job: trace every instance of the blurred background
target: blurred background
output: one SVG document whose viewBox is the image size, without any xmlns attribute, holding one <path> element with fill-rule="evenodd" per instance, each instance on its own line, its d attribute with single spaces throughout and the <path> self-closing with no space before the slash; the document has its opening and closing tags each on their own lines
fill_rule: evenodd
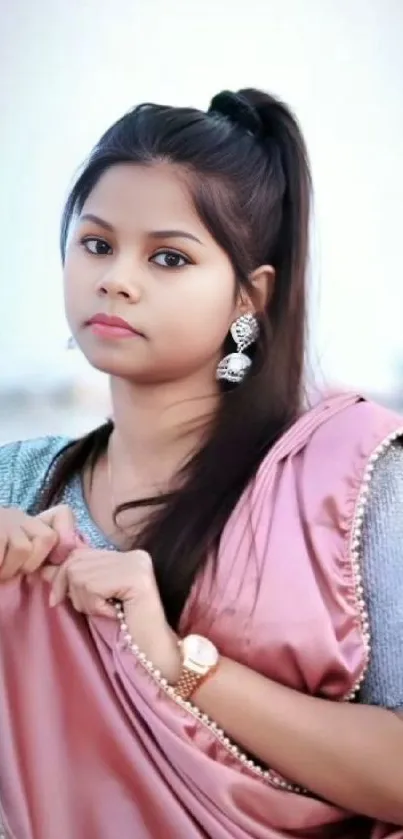
<svg viewBox="0 0 403 839">
<path fill-rule="evenodd" d="M 206 108 L 212 95 L 223 88 L 258 86 L 277 94 L 293 107 L 305 132 L 312 163 L 315 193 L 312 239 L 310 356 L 318 382 L 355 388 L 403 409 L 403 297 L 401 243 L 403 236 L 403 0 L 253 0 L 237 4 L 230 0 L 170 0 L 114 0 L 113 4 L 96 0 L 1 0 L 0 53 L 0 158 L 1 162 L 0 229 L 3 237 L 0 252 L 0 442 L 48 433 L 78 434 L 102 420 L 108 411 L 107 387 L 103 377 L 91 371 L 78 352 L 66 352 L 68 330 L 64 319 L 58 229 L 63 203 L 75 172 L 105 128 L 129 108 L 143 100 Z"/>
</svg>

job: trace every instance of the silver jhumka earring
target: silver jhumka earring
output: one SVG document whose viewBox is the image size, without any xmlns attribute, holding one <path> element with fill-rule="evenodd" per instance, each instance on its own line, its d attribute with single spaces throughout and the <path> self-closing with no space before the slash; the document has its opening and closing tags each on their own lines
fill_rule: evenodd
<svg viewBox="0 0 403 839">
<path fill-rule="evenodd" d="M 247 374 L 252 364 L 251 360 L 243 351 L 249 347 L 257 340 L 259 333 L 259 327 L 257 319 L 253 313 L 248 313 L 239 317 L 232 325 L 230 331 L 232 337 L 237 347 L 236 352 L 230 353 L 221 360 L 217 368 L 216 375 L 217 380 L 221 380 L 235 384 L 241 383 Z"/>
</svg>

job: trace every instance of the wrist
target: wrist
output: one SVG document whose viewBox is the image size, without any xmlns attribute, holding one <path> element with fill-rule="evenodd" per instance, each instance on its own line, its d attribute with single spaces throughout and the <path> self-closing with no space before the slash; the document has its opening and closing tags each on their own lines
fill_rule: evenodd
<svg viewBox="0 0 403 839">
<path fill-rule="evenodd" d="M 162 609 L 152 609 L 152 614 L 149 609 L 140 620 L 137 604 L 127 600 L 123 605 L 124 614 L 129 633 L 140 650 L 168 682 L 173 685 L 178 681 L 181 671 L 181 657 L 178 637 L 168 624 Z"/>
<path fill-rule="evenodd" d="M 218 667 L 220 658 L 218 650 L 212 642 L 206 637 L 195 634 L 186 636 L 182 641 L 180 646 L 181 670 L 180 677 L 175 685 L 175 689 L 180 696 L 186 700 L 191 699 L 194 694 L 203 684 L 208 679 L 214 674 Z"/>
</svg>

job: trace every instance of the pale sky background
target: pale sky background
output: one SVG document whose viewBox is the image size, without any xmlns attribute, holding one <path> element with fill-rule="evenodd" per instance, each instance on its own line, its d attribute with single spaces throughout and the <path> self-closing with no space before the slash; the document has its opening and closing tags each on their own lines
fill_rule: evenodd
<svg viewBox="0 0 403 839">
<path fill-rule="evenodd" d="M 326 378 L 381 393 L 398 386 L 397 364 L 403 360 L 403 296 L 401 244 L 403 236 L 403 0 L 395 0 L 233 0 L 173 1 L 141 0 L 1 0 L 0 60 L 1 168 L 0 219 L 2 246 L 0 250 L 0 383 L 27 380 L 39 387 L 53 378 L 76 377 L 93 381 L 85 362 L 64 350 L 68 333 L 63 313 L 58 242 L 59 218 L 69 182 L 77 168 L 105 128 L 131 106 L 143 100 L 207 107 L 211 96 L 223 88 L 259 86 L 281 96 L 295 109 L 306 136 L 311 156 L 316 196 L 312 304 L 312 338 L 315 356 Z"/>
</svg>

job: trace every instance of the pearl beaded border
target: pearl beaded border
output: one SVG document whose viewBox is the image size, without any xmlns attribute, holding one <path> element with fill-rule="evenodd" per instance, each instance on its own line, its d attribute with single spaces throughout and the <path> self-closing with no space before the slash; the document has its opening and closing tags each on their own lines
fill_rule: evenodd
<svg viewBox="0 0 403 839">
<path fill-rule="evenodd" d="M 356 504 L 351 533 L 349 555 L 350 553 L 354 584 L 356 609 L 359 618 L 365 654 L 365 662 L 362 672 L 350 691 L 343 697 L 345 701 L 350 701 L 355 698 L 362 685 L 368 670 L 371 650 L 371 637 L 368 612 L 364 597 L 361 550 L 364 522 L 370 487 L 374 470 L 379 459 L 396 440 L 403 437 L 403 428 L 399 428 L 385 437 L 372 453 L 367 463 Z"/>
<path fill-rule="evenodd" d="M 120 602 L 115 604 L 116 612 L 125 645 L 129 649 L 157 683 L 173 701 L 188 712 L 210 731 L 232 757 L 236 758 L 243 766 L 250 770 L 253 774 L 277 788 L 287 791 L 302 794 L 307 792 L 302 788 L 287 781 L 271 769 L 261 766 L 250 758 L 230 740 L 222 729 L 196 706 L 188 700 L 184 700 L 153 665 L 135 643 L 128 629 L 122 604 Z"/>
<path fill-rule="evenodd" d="M 211 732 L 231 756 L 235 757 L 241 764 L 262 780 L 279 789 L 298 794 L 308 795 L 308 791 L 286 780 L 272 769 L 263 767 L 251 759 L 228 738 L 225 732 L 212 720 L 191 702 L 182 698 L 148 659 L 135 643 L 128 629 L 122 604 L 115 603 L 116 612 L 123 638 L 126 645 L 154 680 L 176 704 L 183 708 L 194 717 Z M 360 622 L 366 660 L 363 671 L 351 690 L 344 697 L 345 702 L 354 699 L 364 680 L 368 667 L 371 645 L 369 618 L 364 597 L 361 562 L 361 551 L 363 526 L 372 475 L 378 460 L 399 437 L 403 437 L 403 427 L 387 436 L 377 447 L 368 460 L 357 501 L 353 521 L 350 543 L 350 553 L 355 593 L 355 602 Z"/>
</svg>

